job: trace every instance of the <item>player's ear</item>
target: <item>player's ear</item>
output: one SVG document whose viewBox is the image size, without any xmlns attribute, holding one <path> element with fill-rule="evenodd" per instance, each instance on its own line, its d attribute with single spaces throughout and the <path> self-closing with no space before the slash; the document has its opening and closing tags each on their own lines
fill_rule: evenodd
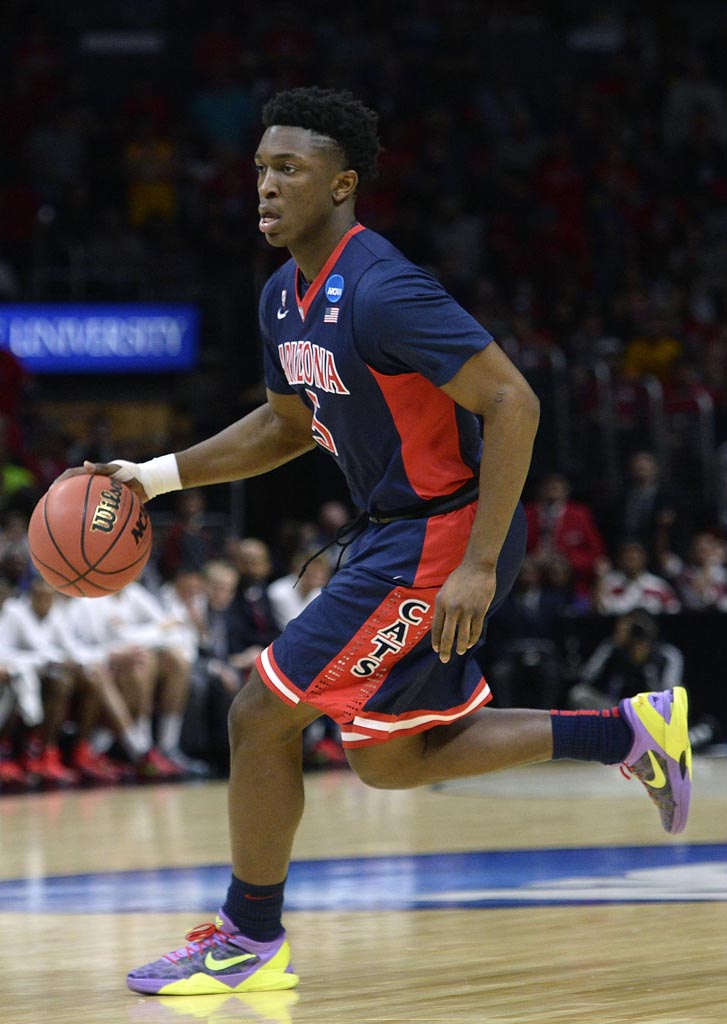
<svg viewBox="0 0 727 1024">
<path fill-rule="evenodd" d="M 332 195 L 335 203 L 340 204 L 355 194 L 358 186 L 358 174 L 353 170 L 345 170 L 340 172 L 336 176 L 333 183 Z"/>
</svg>

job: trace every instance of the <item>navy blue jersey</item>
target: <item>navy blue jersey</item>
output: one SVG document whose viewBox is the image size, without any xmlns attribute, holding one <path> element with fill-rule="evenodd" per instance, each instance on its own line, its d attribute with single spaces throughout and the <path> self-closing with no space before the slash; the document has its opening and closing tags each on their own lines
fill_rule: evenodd
<svg viewBox="0 0 727 1024">
<path fill-rule="evenodd" d="M 492 337 L 428 273 L 414 265 L 380 235 L 356 225 L 347 232 L 307 290 L 292 258 L 270 277 L 261 295 L 260 310 L 267 388 L 278 394 L 297 393 L 313 413 L 313 439 L 334 457 L 346 477 L 353 501 L 366 511 L 384 513 L 453 493 L 477 476 L 482 443 L 478 417 L 457 405 L 441 389 L 469 358 L 490 344 Z"/>
</svg>

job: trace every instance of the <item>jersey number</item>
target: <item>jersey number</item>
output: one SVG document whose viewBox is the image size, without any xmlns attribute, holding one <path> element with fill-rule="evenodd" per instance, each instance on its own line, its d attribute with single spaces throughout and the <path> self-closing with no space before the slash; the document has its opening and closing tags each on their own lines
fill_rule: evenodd
<svg viewBox="0 0 727 1024">
<path fill-rule="evenodd" d="M 306 389 L 306 393 L 313 405 L 314 409 L 312 420 L 312 431 L 314 440 L 322 447 L 335 455 L 338 455 L 338 451 L 332 435 L 325 425 L 316 417 L 320 406 L 319 400 L 317 395 L 313 390 Z"/>
</svg>

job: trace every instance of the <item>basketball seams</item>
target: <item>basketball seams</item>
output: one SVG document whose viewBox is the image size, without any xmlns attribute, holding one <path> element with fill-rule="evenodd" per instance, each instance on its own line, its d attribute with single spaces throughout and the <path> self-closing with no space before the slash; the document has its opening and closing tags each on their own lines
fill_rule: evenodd
<svg viewBox="0 0 727 1024">
<path fill-rule="evenodd" d="M 51 524 L 48 515 L 48 500 L 51 492 L 49 490 L 43 498 L 43 504 L 42 509 L 44 526 L 48 537 L 57 553 L 65 564 L 76 573 L 78 573 L 78 569 L 68 558 L 59 545 L 55 538 Z"/>
<path fill-rule="evenodd" d="M 121 573 L 127 573 L 138 565 L 143 560 L 149 557 L 149 552 L 146 551 L 132 562 L 127 564 L 123 567 L 115 570 L 109 570 L 99 569 L 96 564 L 89 564 L 86 570 L 82 573 L 75 576 L 72 580 L 69 577 L 69 582 L 79 582 L 88 578 L 89 572 L 107 577 L 112 577 Z M 116 593 L 117 589 L 110 589 L 108 593 Z M 88 580 L 93 585 L 97 585 L 95 580 Z M 109 578 L 108 583 L 114 582 Z M 51 571 L 56 571 L 52 566 Z"/>
<path fill-rule="evenodd" d="M 66 577 L 54 567 L 49 565 L 41 560 L 38 556 L 34 556 L 34 563 L 38 569 L 45 568 L 46 572 L 60 578 L 63 582 L 53 582 L 45 577 L 47 582 L 55 589 L 69 596 L 87 596 L 77 584 L 85 577 L 77 577 L 73 579 Z M 71 586 L 74 590 L 74 593 L 68 593 Z M 116 591 L 110 590 L 108 592 L 110 595 Z M 91 585 L 95 585 L 92 581 L 88 581 Z"/>
</svg>

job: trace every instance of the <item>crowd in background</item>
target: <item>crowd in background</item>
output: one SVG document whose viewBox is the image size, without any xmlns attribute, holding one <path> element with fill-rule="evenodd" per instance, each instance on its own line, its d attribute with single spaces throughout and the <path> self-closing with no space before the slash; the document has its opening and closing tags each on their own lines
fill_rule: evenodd
<svg viewBox="0 0 727 1024">
<path fill-rule="evenodd" d="M 220 414 L 261 376 L 255 336 L 257 291 L 278 258 L 257 232 L 253 159 L 262 102 L 275 90 L 302 83 L 349 87 L 380 112 L 384 148 L 380 180 L 358 203 L 361 222 L 388 235 L 412 259 L 429 267 L 525 367 L 554 352 L 565 355 L 574 406 L 582 418 L 595 417 L 592 366 L 603 359 L 628 381 L 650 374 L 664 387 L 667 406 L 676 416 L 704 393 L 714 402 L 717 442 L 726 439 L 727 335 L 724 294 L 727 275 L 727 74 L 722 58 L 727 21 L 716 5 L 666 3 L 649 15 L 626 4 L 482 4 L 461 0 L 446 6 L 424 0 L 395 11 L 379 1 L 343 12 L 327 3 L 246 5 L 157 0 L 143 4 L 75 4 L 63 13 L 54 3 L 4 3 L 0 28 L 0 297 L 121 299 L 226 295 L 232 328 L 210 330 L 204 344 Z M 578 485 L 597 489 L 600 474 L 582 459 Z M 236 373 L 231 379 L 218 368 L 233 356 Z M 625 431 L 635 410 L 620 408 Z"/>
<path fill-rule="evenodd" d="M 530 548 L 513 593 L 490 625 L 485 666 L 500 703 L 582 705 L 640 680 L 667 686 L 676 661 L 655 624 L 673 612 L 727 612 L 727 526 L 703 467 L 697 472 L 694 410 L 709 407 L 713 452 L 727 440 L 727 70 L 723 58 L 727 18 L 717 5 L 667 3 L 648 15 L 627 5 L 492 3 L 419 1 L 396 10 L 377 0 L 360 9 L 281 3 L 258 6 L 184 0 L 102 4 L 79 1 L 63 12 L 52 2 L 2 4 L 0 19 L 0 300 L 197 298 L 209 314 L 194 389 L 165 379 L 157 398 L 184 404 L 190 438 L 223 425 L 258 399 L 261 368 L 256 336 L 256 295 L 278 258 L 257 233 L 253 156 L 262 104 L 274 91 L 301 83 L 350 88 L 380 112 L 384 147 L 380 180 L 359 200 L 359 217 L 432 272 L 486 326 L 537 388 L 541 366 L 562 366 L 569 420 L 549 433 L 549 392 L 541 394 L 545 416 L 526 493 Z M 321 555 L 293 588 L 301 564 L 352 513 L 323 460 L 311 471 L 248 492 L 248 530 L 232 533 L 212 517 L 204 492 L 160 502 L 153 559 L 141 583 L 122 598 L 92 600 L 88 617 L 35 580 L 27 558 L 26 521 L 37 498 L 64 468 L 85 458 L 144 457 L 147 439 L 114 438 L 103 412 L 83 427 L 44 413 L 58 383 L 32 377 L 0 347 L 0 626 L 44 620 L 51 614 L 64 626 L 36 630 L 40 650 L 26 653 L 20 678 L 0 636 L 0 763 L 18 765 L 18 779 L 56 774 L 63 784 L 94 777 L 163 778 L 226 772 L 226 709 L 260 650 L 325 582 L 333 567 Z M 615 616 L 614 632 L 594 663 L 565 666 L 558 632 L 564 616 Z M 342 762 L 336 730 L 327 723 L 307 735 L 309 764 Z M 638 384 L 657 381 L 666 425 L 656 445 Z M 614 465 L 604 465 L 604 410 L 596 366 L 608 376 Z M 85 657 L 75 661 L 58 637 L 72 636 Z M 74 634 L 86 617 L 99 627 L 95 635 Z M 209 298 L 222 295 L 225 315 L 217 319 Z M 164 437 L 149 455 L 180 446 Z"/>
</svg>

